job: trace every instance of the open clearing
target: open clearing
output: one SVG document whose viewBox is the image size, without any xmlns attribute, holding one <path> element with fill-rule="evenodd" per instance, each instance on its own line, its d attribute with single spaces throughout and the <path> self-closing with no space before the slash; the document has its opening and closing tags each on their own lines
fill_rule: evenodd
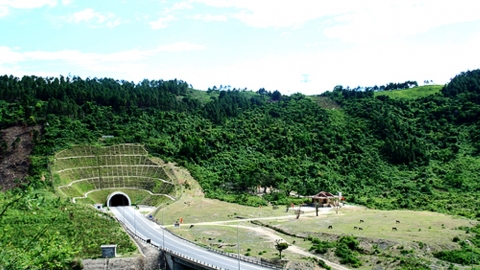
<svg viewBox="0 0 480 270">
<path fill-rule="evenodd" d="M 278 258 L 278 252 L 275 248 L 275 239 L 281 239 L 293 245 L 283 252 L 288 260 L 306 262 L 305 258 L 311 243 L 300 238 L 288 236 L 268 228 L 252 224 L 249 220 L 259 220 L 265 225 L 273 226 L 298 236 L 310 236 L 317 237 L 323 240 L 333 240 L 342 235 L 352 235 L 357 237 L 367 249 L 377 245 L 381 246 L 382 251 L 389 252 L 394 256 L 404 249 L 415 250 L 415 256 L 420 256 L 434 262 L 439 269 L 447 268 L 449 264 L 433 259 L 431 253 L 443 249 L 456 249 L 460 246 L 451 240 L 456 236 L 463 240 L 469 236 L 458 227 L 471 227 L 475 225 L 476 221 L 431 212 L 405 211 L 400 210 L 392 211 L 373 210 L 362 207 L 348 206 L 341 208 L 337 215 L 334 210 L 328 208 L 320 210 L 319 216 L 315 215 L 315 209 L 301 208 L 306 212 L 297 219 L 293 211 L 286 212 L 286 206 L 281 206 L 275 210 L 271 207 L 258 208 L 243 206 L 205 198 L 198 184 L 184 171 L 174 167 L 173 171 L 181 183 L 188 183 L 189 188 L 184 190 L 180 200 L 160 207 L 156 214 L 159 221 L 167 225 L 170 230 L 183 237 L 199 244 L 219 249 L 226 252 L 238 253 L 238 242 L 240 254 L 268 259 Z M 368 262 L 358 269 L 372 269 L 372 263 L 378 263 L 384 259 L 374 258 L 363 258 Z M 322 258 L 339 263 L 336 257 L 328 254 Z M 174 229 L 172 224 L 181 218 L 184 224 Z M 328 229 L 328 225 L 332 225 L 333 229 Z M 362 226 L 362 230 L 353 228 Z M 391 230 L 394 226 L 398 230 Z"/>
</svg>

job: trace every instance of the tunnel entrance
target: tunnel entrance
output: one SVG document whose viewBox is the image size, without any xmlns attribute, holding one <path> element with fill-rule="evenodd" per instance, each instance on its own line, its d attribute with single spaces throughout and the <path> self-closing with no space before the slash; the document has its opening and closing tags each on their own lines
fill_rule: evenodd
<svg viewBox="0 0 480 270">
<path fill-rule="evenodd" d="M 125 206 L 130 206 L 131 204 L 130 198 L 125 193 L 121 192 L 115 192 L 111 194 L 110 194 L 107 200 L 107 205 L 108 207 Z"/>
</svg>

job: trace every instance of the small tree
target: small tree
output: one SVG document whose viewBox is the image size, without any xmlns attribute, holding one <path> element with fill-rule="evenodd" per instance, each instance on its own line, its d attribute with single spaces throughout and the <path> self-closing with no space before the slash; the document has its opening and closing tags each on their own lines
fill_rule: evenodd
<svg viewBox="0 0 480 270">
<path fill-rule="evenodd" d="M 296 219 L 299 219 L 301 212 L 301 205 L 299 205 L 299 207 L 296 211 L 296 216 L 297 214 Z"/>
<path fill-rule="evenodd" d="M 336 214 L 338 214 L 339 210 L 341 207 L 340 198 L 336 197 L 337 198 L 334 198 L 332 203 L 331 204 L 335 210 Z"/>
<path fill-rule="evenodd" d="M 276 242 L 275 247 L 279 252 L 280 256 L 280 260 L 282 258 L 282 254 L 281 256 L 282 251 L 288 248 L 289 247 L 288 243 L 284 242 L 283 241 L 282 239 L 278 239 L 274 242 Z"/>
</svg>

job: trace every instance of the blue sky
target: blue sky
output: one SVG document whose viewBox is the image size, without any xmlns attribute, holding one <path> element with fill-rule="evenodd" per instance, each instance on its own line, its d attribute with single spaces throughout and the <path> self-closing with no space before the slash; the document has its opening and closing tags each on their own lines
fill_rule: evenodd
<svg viewBox="0 0 480 270">
<path fill-rule="evenodd" d="M 412 0 L 338 0 L 334 1 L 312 0 L 287 1 L 279 0 L 197 0 L 175 1 L 151 0 L 0 0 L 0 74 L 50 76 L 108 77 L 138 82 L 144 79 L 180 79 L 192 84 L 194 88 L 204 90 L 215 85 L 230 85 L 237 88 L 278 90 L 285 94 L 300 92 L 307 94 L 319 94 L 338 85 L 354 87 L 380 85 L 393 82 L 432 80 L 443 85 L 459 72 L 480 68 L 480 0 L 434 0 L 430 1 Z"/>
</svg>

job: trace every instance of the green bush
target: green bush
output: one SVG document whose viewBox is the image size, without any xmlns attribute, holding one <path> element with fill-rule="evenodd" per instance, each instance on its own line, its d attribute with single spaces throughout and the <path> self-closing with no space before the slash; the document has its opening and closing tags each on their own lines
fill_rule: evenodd
<svg viewBox="0 0 480 270">
<path fill-rule="evenodd" d="M 314 251 L 316 253 L 323 254 L 327 253 L 329 249 L 335 247 L 335 243 L 334 242 L 324 241 L 319 240 L 321 239 L 315 238 L 312 241 L 313 245 L 314 244 L 310 249 L 310 251 Z"/>
<path fill-rule="evenodd" d="M 472 254 L 471 250 L 465 249 L 461 249 L 463 250 L 450 250 L 442 251 L 434 253 L 434 256 L 439 259 L 454 263 L 465 265 L 468 265 L 472 263 L 476 264 L 480 263 L 478 259 L 479 258 L 478 254 Z"/>
<path fill-rule="evenodd" d="M 343 264 L 347 264 L 355 268 L 359 268 L 362 264 L 360 260 L 357 256 L 359 251 L 363 250 L 359 246 L 359 242 L 355 237 L 351 236 L 343 236 L 338 240 L 335 251 L 335 255 L 340 258 L 340 262 Z"/>
</svg>

